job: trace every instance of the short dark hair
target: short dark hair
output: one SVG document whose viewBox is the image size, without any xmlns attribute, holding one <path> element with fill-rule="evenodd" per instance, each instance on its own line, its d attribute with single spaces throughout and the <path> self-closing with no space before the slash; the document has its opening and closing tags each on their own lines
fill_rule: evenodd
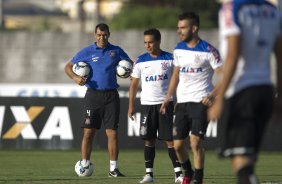
<svg viewBox="0 0 282 184">
<path fill-rule="evenodd" d="M 178 20 L 183 20 L 187 19 L 192 20 L 192 24 L 198 26 L 199 28 L 200 24 L 200 19 L 198 15 L 196 13 L 192 12 L 185 12 L 183 13 L 178 16 Z"/>
<path fill-rule="evenodd" d="M 96 25 L 95 29 L 95 33 L 96 33 L 98 28 L 99 29 L 102 31 L 108 31 L 106 32 L 110 33 L 109 28 L 110 27 L 106 24 L 104 23 L 100 23 Z"/>
<path fill-rule="evenodd" d="M 144 31 L 144 35 L 153 35 L 156 41 L 160 41 L 161 39 L 161 34 L 159 30 L 155 28 L 151 28 L 149 29 Z"/>
</svg>

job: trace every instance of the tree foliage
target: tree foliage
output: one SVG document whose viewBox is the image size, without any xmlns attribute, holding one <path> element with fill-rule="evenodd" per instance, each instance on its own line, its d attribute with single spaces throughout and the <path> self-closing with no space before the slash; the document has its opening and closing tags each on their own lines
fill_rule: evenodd
<svg viewBox="0 0 282 184">
<path fill-rule="evenodd" d="M 219 5 L 215 1 L 205 0 L 142 0 L 128 0 L 124 5 L 120 13 L 113 18 L 109 23 L 113 29 L 125 29 L 144 28 L 153 27 L 171 29 L 175 29 L 178 15 L 185 11 L 193 11 L 199 14 L 201 22 L 201 28 L 213 28 L 217 26 L 217 16 Z"/>
</svg>

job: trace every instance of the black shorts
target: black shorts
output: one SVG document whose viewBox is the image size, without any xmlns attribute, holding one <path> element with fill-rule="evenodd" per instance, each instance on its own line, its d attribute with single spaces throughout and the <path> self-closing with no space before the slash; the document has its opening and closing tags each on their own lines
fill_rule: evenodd
<svg viewBox="0 0 282 184">
<path fill-rule="evenodd" d="M 140 137 L 145 140 L 155 139 L 157 138 L 161 140 L 170 141 L 174 140 L 173 139 L 172 135 L 173 121 L 173 102 L 170 102 L 166 110 L 166 114 L 162 115 L 159 111 L 160 111 L 161 104 L 155 105 L 141 105 L 141 111 L 140 130 Z"/>
<path fill-rule="evenodd" d="M 119 117 L 120 111 L 120 102 L 119 95 L 117 91 L 118 90 L 113 90 L 103 91 L 91 89 L 89 88 L 86 92 L 84 99 L 84 116 L 82 124 L 82 128 L 93 128 L 100 129 L 103 122 L 105 129 L 114 129 L 114 130 L 118 128 Z"/>
<path fill-rule="evenodd" d="M 207 129 L 208 124 L 207 115 L 207 106 L 203 105 L 202 103 L 188 102 L 186 103 L 179 103 L 176 105 L 175 114 L 175 118 L 173 130 L 173 138 L 176 140 L 181 140 L 186 139 L 189 134 L 191 130 L 191 134 L 198 136 L 203 139 Z"/>
<path fill-rule="evenodd" d="M 235 155 L 248 155 L 256 157 L 257 153 L 259 149 L 266 126 L 271 116 L 273 107 L 274 95 L 272 86 L 257 86 L 247 88 L 241 91 L 225 101 L 222 115 L 218 122 L 218 138 L 220 143 L 220 147 L 219 152 L 220 156 L 231 157 Z"/>
</svg>

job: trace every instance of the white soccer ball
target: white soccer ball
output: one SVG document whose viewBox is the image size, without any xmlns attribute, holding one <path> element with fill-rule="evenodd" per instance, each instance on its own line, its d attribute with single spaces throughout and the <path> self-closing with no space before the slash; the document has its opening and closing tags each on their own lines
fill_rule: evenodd
<svg viewBox="0 0 282 184">
<path fill-rule="evenodd" d="M 87 177 L 91 176 L 94 170 L 94 164 L 89 160 L 88 159 L 85 163 L 81 160 L 79 160 L 75 165 L 75 170 L 76 174 L 80 177 Z"/>
<path fill-rule="evenodd" d="M 128 78 L 130 76 L 132 69 L 132 63 L 129 61 L 125 60 L 121 60 L 121 62 L 120 60 L 116 68 L 116 72 L 118 77 L 123 78 Z"/>
<path fill-rule="evenodd" d="M 87 63 L 83 62 L 78 62 L 74 64 L 72 68 L 73 72 L 77 75 L 82 77 L 86 77 L 86 79 L 89 75 L 90 71 L 90 69 Z"/>
</svg>

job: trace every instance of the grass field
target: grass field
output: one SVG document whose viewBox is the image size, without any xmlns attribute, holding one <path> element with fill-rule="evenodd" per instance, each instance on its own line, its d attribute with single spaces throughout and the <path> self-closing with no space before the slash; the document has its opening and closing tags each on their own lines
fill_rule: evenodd
<svg viewBox="0 0 282 184">
<path fill-rule="evenodd" d="M 118 184 L 116 183 L 123 184 L 138 183 L 144 173 L 143 154 L 143 150 L 120 150 L 119 166 L 120 170 L 127 176 L 124 178 L 108 178 L 107 174 L 109 167 L 108 155 L 106 150 L 100 150 L 93 152 L 92 156 L 95 167 L 94 173 L 91 177 L 85 178 L 81 178 L 77 177 L 74 171 L 74 166 L 76 162 L 80 157 L 80 153 L 78 150 L 72 151 L 61 151 L 17 150 L 0 150 L 0 184 L 4 183 L 35 184 Z M 263 152 L 260 157 L 257 169 L 257 171 L 261 183 L 270 184 L 282 184 L 282 152 Z M 235 178 L 230 169 L 229 160 L 219 160 L 213 151 L 206 152 L 205 184 L 230 184 L 235 183 Z M 174 183 L 174 178 L 172 166 L 165 150 L 157 150 L 155 162 L 155 183 L 164 184 Z"/>
</svg>

